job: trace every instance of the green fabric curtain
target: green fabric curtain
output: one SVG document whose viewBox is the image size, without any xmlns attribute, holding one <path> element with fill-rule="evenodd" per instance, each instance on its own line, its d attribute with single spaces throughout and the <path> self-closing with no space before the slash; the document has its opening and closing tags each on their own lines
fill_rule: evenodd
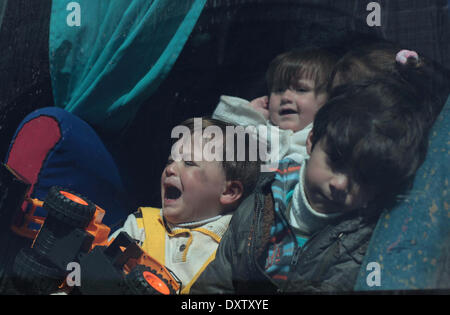
<svg viewBox="0 0 450 315">
<path fill-rule="evenodd" d="M 193 29 L 207 0 L 80 0 L 76 1 L 62 0 L 54 0 L 52 6 L 49 43 L 50 59 L 50 69 L 55 105 L 75 114 L 103 131 L 115 133 L 125 127 L 132 119 L 140 106 L 156 89 L 171 69 Z M 69 26 L 76 22 L 79 17 L 79 25 Z M 165 104 L 153 104 L 153 106 L 162 106 Z"/>
<path fill-rule="evenodd" d="M 1 27 L 3 19 L 4 13 L 6 9 L 7 4 L 7 0 L 0 0 L 0 30 L 1 28 Z"/>
</svg>

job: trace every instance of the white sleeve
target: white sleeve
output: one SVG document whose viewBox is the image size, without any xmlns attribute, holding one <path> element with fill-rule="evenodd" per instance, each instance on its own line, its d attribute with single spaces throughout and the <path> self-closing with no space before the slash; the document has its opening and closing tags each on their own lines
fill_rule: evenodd
<svg viewBox="0 0 450 315">
<path fill-rule="evenodd" d="M 298 163 L 302 163 L 304 159 L 308 158 L 306 144 L 309 133 L 312 129 L 313 124 L 311 123 L 303 129 L 292 134 L 289 138 L 289 142 L 286 154 L 283 158 L 288 157 L 294 160 Z"/>
<path fill-rule="evenodd" d="M 309 132 L 312 128 L 312 123 L 303 129 L 294 133 L 292 130 L 285 130 L 273 125 L 263 117 L 263 115 L 252 108 L 247 100 L 237 97 L 228 96 L 222 95 L 212 117 L 227 122 L 242 126 L 260 126 L 262 125 L 267 127 L 267 133 L 264 135 L 268 143 L 271 148 L 270 161 L 274 162 L 288 157 L 300 163 L 307 157 L 306 142 Z"/>
<path fill-rule="evenodd" d="M 302 130 L 295 132 L 289 130 L 281 129 L 268 123 L 267 122 L 268 131 L 269 129 L 268 142 L 271 148 L 271 161 L 281 160 L 287 158 L 289 158 L 299 163 L 303 162 L 304 159 L 308 157 L 306 146 L 306 141 L 309 133 L 312 128 L 312 124 L 309 125 Z M 278 155 L 275 155 L 275 152 L 278 152 Z"/>
<path fill-rule="evenodd" d="M 249 101 L 238 97 L 235 97 L 222 95 L 218 104 L 212 116 L 212 118 L 243 126 L 250 126 L 265 125 L 267 121 L 262 114 L 258 112 L 249 105 Z"/>
<path fill-rule="evenodd" d="M 132 238 L 140 242 L 141 243 L 145 241 L 145 232 L 144 228 L 140 228 L 138 227 L 136 218 L 134 214 L 130 214 L 122 227 L 114 232 L 111 236 L 110 234 L 109 240 L 113 239 L 111 238 L 116 238 L 119 233 L 123 231 L 123 232 L 127 232 Z"/>
</svg>

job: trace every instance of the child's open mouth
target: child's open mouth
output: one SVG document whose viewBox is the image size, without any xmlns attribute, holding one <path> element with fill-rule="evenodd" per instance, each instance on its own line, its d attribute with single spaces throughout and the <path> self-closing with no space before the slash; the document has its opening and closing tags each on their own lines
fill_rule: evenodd
<svg viewBox="0 0 450 315">
<path fill-rule="evenodd" d="M 281 116 L 285 115 L 298 114 L 298 112 L 297 111 L 293 109 L 285 108 L 286 109 L 281 109 L 279 112 L 279 113 Z"/>
<path fill-rule="evenodd" d="M 182 193 L 177 187 L 170 185 L 166 185 L 165 188 L 164 200 L 177 200 L 182 194 Z"/>
</svg>

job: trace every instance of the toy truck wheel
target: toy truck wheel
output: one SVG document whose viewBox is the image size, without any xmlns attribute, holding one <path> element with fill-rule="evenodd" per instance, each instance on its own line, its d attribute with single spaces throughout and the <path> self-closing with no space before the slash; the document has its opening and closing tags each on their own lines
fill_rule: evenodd
<svg viewBox="0 0 450 315">
<path fill-rule="evenodd" d="M 54 246 L 54 245 L 56 241 L 55 233 L 49 229 L 44 226 L 40 231 L 37 237 L 34 242 L 33 247 L 33 248 L 39 256 L 45 257 L 45 256 L 49 255 L 50 252 Z"/>
<path fill-rule="evenodd" d="M 57 186 L 55 186 L 50 188 L 47 196 L 44 202 L 44 208 L 49 212 L 49 216 L 53 216 L 57 219 L 76 228 L 80 228 L 84 229 L 90 222 L 95 212 L 95 205 L 84 197 L 71 191 L 63 189 Z"/>
<path fill-rule="evenodd" d="M 13 281 L 18 291 L 27 294 L 49 294 L 56 291 L 60 285 L 64 280 L 65 274 L 56 267 L 49 266 L 40 261 L 38 256 L 29 248 L 23 248 L 18 254 L 15 259 L 13 267 Z"/>
<path fill-rule="evenodd" d="M 175 290 L 173 289 L 163 277 L 154 270 L 146 266 L 142 265 L 138 265 L 132 269 L 128 275 L 126 275 L 125 280 L 126 289 L 128 289 L 128 293 L 132 294 L 141 295 L 163 295 L 176 294 Z"/>
</svg>

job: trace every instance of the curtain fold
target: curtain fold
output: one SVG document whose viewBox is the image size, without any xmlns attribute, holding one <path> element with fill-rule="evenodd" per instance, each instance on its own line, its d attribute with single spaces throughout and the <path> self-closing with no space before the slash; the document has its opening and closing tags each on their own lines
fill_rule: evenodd
<svg viewBox="0 0 450 315">
<path fill-rule="evenodd" d="M 54 0 L 52 6 L 49 43 L 50 57 L 50 69 L 53 93 L 56 106 L 61 107 L 77 115 L 100 130 L 110 133 L 116 133 L 123 129 L 134 117 L 139 107 L 156 89 L 170 71 L 192 31 L 207 0 L 185 0 L 181 1 L 161 0 L 82 0 L 74 1 Z M 68 16 L 75 13 L 66 6 L 72 1 L 80 5 L 80 26 L 69 26 L 67 22 Z M 164 104 L 152 104 L 152 106 L 164 106 Z"/>
<path fill-rule="evenodd" d="M 8 0 L 0 0 L 0 31 L 1 29 L 3 19 L 7 4 Z"/>
<path fill-rule="evenodd" d="M 0 28 L 1 30 L 1 26 L 2 24 L 3 18 L 6 8 L 7 4 L 7 0 L 0 0 Z"/>
</svg>

